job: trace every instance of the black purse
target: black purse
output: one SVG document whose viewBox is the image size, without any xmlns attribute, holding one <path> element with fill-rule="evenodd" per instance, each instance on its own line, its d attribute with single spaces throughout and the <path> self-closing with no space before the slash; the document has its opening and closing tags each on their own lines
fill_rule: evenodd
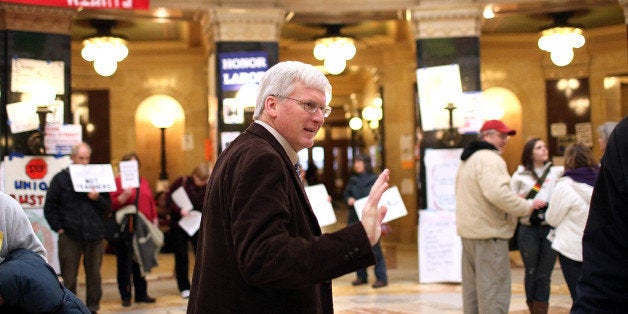
<svg viewBox="0 0 628 314">
<path fill-rule="evenodd" d="M 111 210 L 104 222 L 104 235 L 105 239 L 111 244 L 115 244 L 120 242 L 128 240 L 132 237 L 133 233 L 135 216 L 136 216 L 139 197 L 139 188 L 137 188 L 136 198 L 135 202 L 135 206 L 136 212 L 132 214 L 126 214 L 120 223 L 117 222 L 116 217 L 116 212 L 112 211 Z"/>
</svg>

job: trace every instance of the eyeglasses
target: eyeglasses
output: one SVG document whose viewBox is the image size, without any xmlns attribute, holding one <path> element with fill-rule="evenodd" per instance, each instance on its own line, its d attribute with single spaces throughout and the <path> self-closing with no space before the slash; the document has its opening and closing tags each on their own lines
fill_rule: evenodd
<svg viewBox="0 0 628 314">
<path fill-rule="evenodd" d="M 303 109 L 309 113 L 313 114 L 317 112 L 318 109 L 320 109 L 322 113 L 324 118 L 330 117 L 329 116 L 332 110 L 330 107 L 327 107 L 321 106 L 315 102 L 311 101 L 306 101 L 293 98 L 279 95 L 271 94 L 270 96 L 276 97 L 278 98 L 282 98 L 294 101 L 302 105 Z"/>
</svg>

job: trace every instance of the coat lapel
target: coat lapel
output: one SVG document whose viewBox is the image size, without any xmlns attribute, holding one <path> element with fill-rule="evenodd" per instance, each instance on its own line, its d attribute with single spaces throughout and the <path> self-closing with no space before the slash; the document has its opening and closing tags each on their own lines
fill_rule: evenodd
<svg viewBox="0 0 628 314">
<path fill-rule="evenodd" d="M 291 174 L 291 180 L 300 199 L 306 209 L 306 213 L 309 217 L 310 226 L 320 234 L 320 226 L 309 201 L 306 193 L 298 175 L 286 152 L 283 147 L 269 131 L 263 126 L 257 123 L 252 123 L 247 129 L 246 131 L 263 139 L 271 145 L 283 159 L 285 166 Z"/>
</svg>

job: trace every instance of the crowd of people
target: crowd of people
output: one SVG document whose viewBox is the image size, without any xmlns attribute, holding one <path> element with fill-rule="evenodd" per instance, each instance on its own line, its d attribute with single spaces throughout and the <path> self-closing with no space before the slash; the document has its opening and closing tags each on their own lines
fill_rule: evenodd
<svg viewBox="0 0 628 314">
<path fill-rule="evenodd" d="M 75 192 L 72 182 L 69 167 L 56 174 L 51 181 L 44 206 L 44 215 L 52 230 L 58 233 L 58 253 L 60 264 L 60 275 L 68 295 L 73 295 L 77 301 L 81 302 L 76 296 L 79 265 L 82 257 L 86 283 L 85 313 L 96 313 L 100 308 L 100 301 L 102 297 L 102 286 L 101 269 L 105 247 L 103 240 L 105 235 L 104 217 L 114 216 L 119 224 L 123 224 L 128 232 L 107 242 L 116 257 L 117 284 L 122 307 L 132 306 L 132 300 L 137 303 L 156 303 L 156 298 L 149 296 L 146 276 L 157 264 L 157 256 L 163 243 L 163 235 L 160 230 L 157 203 L 158 199 L 154 196 L 148 180 L 139 174 L 140 160 L 138 155 L 133 152 L 123 155 L 120 162 L 135 161 L 138 169 L 137 177 L 139 185 L 134 188 L 123 188 L 121 174 L 115 177 L 116 190 L 110 193 L 86 192 Z M 182 298 L 189 298 L 188 242 L 196 249 L 196 234 L 189 235 L 176 223 L 191 210 L 201 211 L 208 177 L 210 172 L 207 163 L 201 163 L 192 171 L 191 175 L 177 178 L 165 193 L 165 206 L 169 208 L 167 212 L 170 228 L 169 233 L 174 251 L 176 278 Z M 83 142 L 73 147 L 70 154 L 72 164 L 89 165 L 92 152 L 91 147 Z M 183 188 L 193 207 L 185 210 L 178 206 L 171 196 L 179 187 Z M 37 253 L 41 250 L 31 249 Z"/>
<path fill-rule="evenodd" d="M 526 303 L 531 314 L 548 313 L 549 307 L 551 274 L 558 259 L 573 302 L 572 313 L 614 312 L 628 305 L 625 286 L 626 271 L 617 267 L 602 269 L 614 261 L 625 266 L 627 256 L 624 244 L 608 245 L 626 235 L 625 220 L 612 218 L 626 216 L 620 213 L 626 206 L 625 149 L 625 139 L 614 130 L 616 123 L 608 122 L 598 128 L 600 149 L 605 153 L 601 165 L 595 161 L 590 147 L 576 141 L 565 148 L 563 166 L 554 166 L 549 160 L 547 144 L 539 138 L 531 138 L 524 145 L 520 164 L 511 177 L 508 173 L 505 162 L 500 155 L 509 140 L 517 132 L 498 120 L 489 120 L 483 124 L 477 139 L 464 148 L 456 176 L 456 220 L 457 232 L 462 241 L 462 271 L 463 309 L 465 313 L 508 313 L 511 299 L 511 278 L 508 241 L 514 236 L 525 268 L 524 283 Z M 613 277 L 609 269 L 619 272 L 618 279 L 606 280 Z M 607 172 L 608 179 L 598 178 L 603 169 Z M 619 124 L 625 126 L 628 122 L 625 117 Z"/>
<path fill-rule="evenodd" d="M 388 208 L 377 205 L 389 185 L 391 173 L 387 168 L 375 174 L 369 155 L 354 155 L 353 171 L 342 197 L 349 208 L 347 227 L 323 235 L 303 187 L 319 182 L 312 176 L 301 176 L 297 152 L 314 145 L 314 137 L 331 111 L 327 104 L 332 85 L 315 66 L 289 60 L 271 67 L 261 79 L 252 124 L 220 154 L 211 172 L 206 162 L 196 166 L 189 175 L 178 177 L 165 193 L 162 201 L 167 210 L 177 285 L 181 298 L 189 299 L 187 313 L 230 312 L 252 312 L 333 313 L 331 279 L 356 271 L 355 286 L 368 283 L 367 267 L 374 265 L 374 289 L 389 285 L 385 260 L 379 243 L 388 226 L 382 222 Z M 594 159 L 590 146 L 574 142 L 565 148 L 563 166 L 552 165 L 545 140 L 533 137 L 524 144 L 519 166 L 511 176 L 501 155 L 511 137 L 518 132 L 497 119 L 483 123 L 477 138 L 463 148 L 455 179 L 456 229 L 462 243 L 461 262 L 463 311 L 467 313 L 508 313 L 511 299 L 509 240 L 515 236 L 524 266 L 525 299 L 531 313 L 549 313 L 551 274 L 558 259 L 573 302 L 572 313 L 608 312 L 628 306 L 628 253 L 626 220 L 627 192 L 628 117 L 618 123 L 607 123 L 599 127 L 599 147 L 604 153 L 601 163 Z M 0 309 L 39 312 L 97 313 L 103 293 L 101 272 L 104 250 L 104 217 L 112 215 L 132 232 L 130 237 L 122 237 L 111 244 L 116 255 L 118 291 L 124 308 L 135 302 L 153 303 L 157 300 L 149 295 L 146 274 L 155 266 L 161 243 L 157 202 L 147 180 L 139 175 L 140 159 L 136 153 L 125 154 L 120 160 L 137 162 L 139 187 L 124 189 L 120 175 L 115 178 L 115 192 L 75 192 L 68 167 L 53 176 L 44 203 L 44 215 L 52 230 L 58 233 L 58 253 L 62 284 L 46 260 L 47 253 L 17 202 L 0 192 Z M 74 145 L 69 156 L 73 164 L 89 165 L 92 151 L 87 142 Z M 28 269 L 30 273 L 27 284 L 45 287 L 31 295 L 17 297 L 11 288 L 26 282 L 17 275 Z M 82 260 L 87 285 L 85 303 L 76 295 L 78 271 Z M 203 212 L 196 229 L 185 227 L 180 222 Z M 196 259 L 190 283 L 188 255 L 190 243 Z M 360 218 L 353 208 L 359 198 L 367 198 Z M 43 292 L 51 302 L 28 302 L 41 297 Z M 180 201 L 183 192 L 190 205 Z M 307 167 L 315 174 L 316 167 L 313 163 Z"/>
</svg>

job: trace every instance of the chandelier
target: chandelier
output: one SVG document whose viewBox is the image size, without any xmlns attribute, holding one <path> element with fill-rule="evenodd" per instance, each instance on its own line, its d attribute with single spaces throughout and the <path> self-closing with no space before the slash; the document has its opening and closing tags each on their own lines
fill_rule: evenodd
<svg viewBox="0 0 628 314">
<path fill-rule="evenodd" d="M 93 66 L 95 70 L 99 75 L 107 77 L 113 75 L 117 69 L 117 63 L 125 59 L 128 54 L 127 42 L 122 36 L 111 33 L 111 29 L 117 22 L 110 20 L 91 20 L 91 25 L 96 28 L 97 33 L 89 36 L 83 40 L 83 48 L 81 52 L 82 58 L 89 62 L 93 62 Z"/>
<path fill-rule="evenodd" d="M 585 40 L 582 28 L 574 25 L 570 25 L 566 20 L 574 14 L 571 12 L 564 12 L 551 14 L 555 22 L 551 26 L 544 28 L 541 32 L 541 36 L 538 41 L 538 47 L 545 51 L 550 52 L 550 57 L 553 63 L 558 66 L 566 66 L 573 60 L 574 54 L 573 49 L 582 47 L 585 43 Z"/>
<path fill-rule="evenodd" d="M 318 60 L 324 60 L 324 67 L 327 72 L 333 75 L 337 75 L 343 72 L 346 67 L 346 61 L 351 59 L 355 56 L 356 50 L 354 39 L 340 34 L 340 25 L 328 25 L 326 34 L 322 37 L 316 40 L 316 44 L 313 51 L 314 57 Z"/>
</svg>

